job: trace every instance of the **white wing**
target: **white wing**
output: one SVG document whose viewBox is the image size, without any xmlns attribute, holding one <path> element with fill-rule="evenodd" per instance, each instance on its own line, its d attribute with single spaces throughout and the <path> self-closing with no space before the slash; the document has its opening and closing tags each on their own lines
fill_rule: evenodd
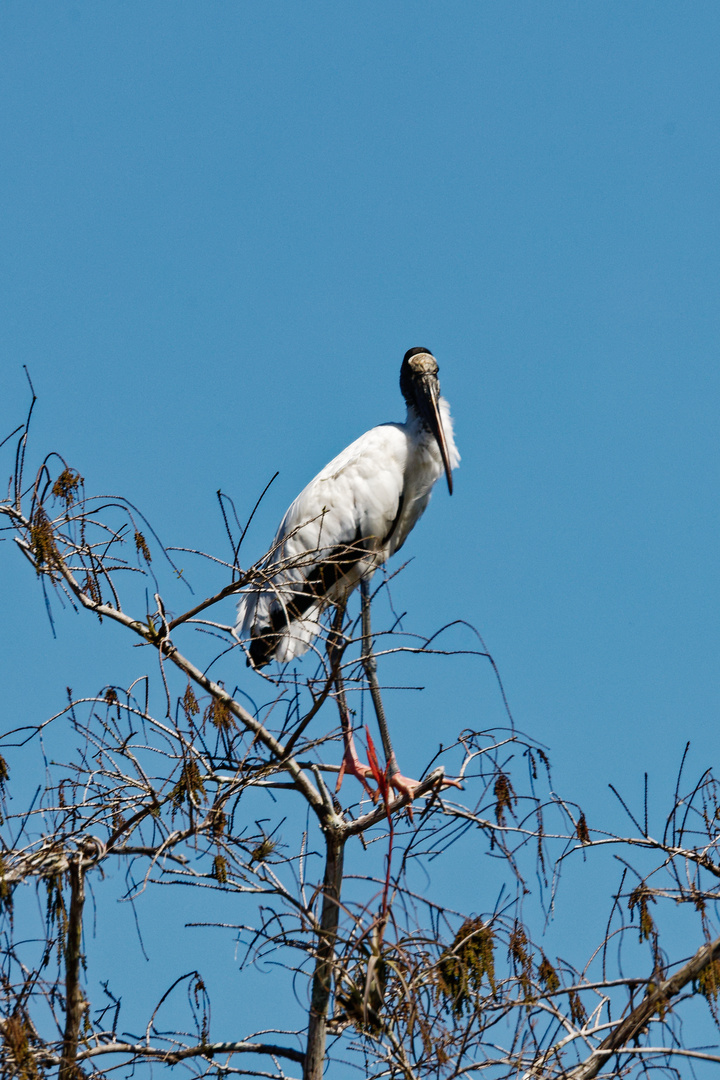
<svg viewBox="0 0 720 1080">
<path fill-rule="evenodd" d="M 325 606 L 353 590 L 360 580 L 387 557 L 388 539 L 398 521 L 408 453 L 408 437 L 403 424 L 385 424 L 368 431 L 332 460 L 304 489 L 290 507 L 282 520 L 273 547 L 260 565 L 264 579 L 241 596 L 238 607 L 238 633 L 242 640 L 252 639 L 251 654 L 257 667 L 274 657 L 282 663 L 304 653 L 320 629 L 318 620 Z"/>
</svg>

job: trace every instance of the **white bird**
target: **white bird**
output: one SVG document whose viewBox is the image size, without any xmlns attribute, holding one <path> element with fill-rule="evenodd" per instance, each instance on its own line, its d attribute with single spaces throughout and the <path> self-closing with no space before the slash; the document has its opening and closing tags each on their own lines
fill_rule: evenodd
<svg viewBox="0 0 720 1080">
<path fill-rule="evenodd" d="M 448 402 L 440 397 L 437 361 L 426 348 L 412 348 L 404 355 L 399 384 L 407 406 L 406 422 L 382 424 L 369 430 L 333 459 L 303 490 L 286 512 L 271 548 L 259 565 L 259 581 L 240 595 L 236 633 L 248 643 L 249 663 L 259 669 L 273 660 L 283 663 L 303 654 L 321 630 L 320 616 L 329 603 L 343 608 L 350 593 L 361 582 L 365 588 L 375 569 L 399 549 L 427 507 L 433 486 L 444 472 L 452 495 L 452 471 L 459 463 Z M 389 766 L 396 765 L 388 739 L 385 748 Z M 358 763 L 353 750 L 353 760 L 345 762 L 352 773 Z"/>
</svg>

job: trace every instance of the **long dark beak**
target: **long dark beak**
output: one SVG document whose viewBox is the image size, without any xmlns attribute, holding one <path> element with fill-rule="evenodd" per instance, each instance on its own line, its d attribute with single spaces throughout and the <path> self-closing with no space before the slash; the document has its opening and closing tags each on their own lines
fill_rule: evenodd
<svg viewBox="0 0 720 1080">
<path fill-rule="evenodd" d="M 440 394 L 439 382 L 435 376 L 425 375 L 420 378 L 417 397 L 419 409 L 432 430 L 439 447 L 445 471 L 449 493 L 453 494 L 453 481 L 446 440 L 438 405 Z"/>
</svg>

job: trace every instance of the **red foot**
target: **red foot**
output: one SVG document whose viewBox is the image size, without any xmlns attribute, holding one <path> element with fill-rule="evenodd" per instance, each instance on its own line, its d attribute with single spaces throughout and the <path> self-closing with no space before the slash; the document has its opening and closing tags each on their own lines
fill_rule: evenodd
<svg viewBox="0 0 720 1080">
<path fill-rule="evenodd" d="M 415 793 L 421 782 L 405 777 L 398 770 L 393 774 L 388 776 L 388 783 L 401 795 L 406 795 L 413 801 Z M 449 778 L 443 778 L 441 788 L 452 786 L 462 789 L 462 785 L 459 781 Z"/>
<path fill-rule="evenodd" d="M 377 793 L 370 788 L 366 782 L 366 777 L 371 777 L 373 774 L 371 768 L 357 757 L 353 742 L 346 747 L 336 785 L 336 793 L 339 792 L 343 779 L 346 774 L 354 777 L 359 780 L 366 792 L 374 803 L 377 799 Z"/>
<path fill-rule="evenodd" d="M 405 807 L 411 822 L 414 820 L 412 804 L 417 790 L 420 786 L 420 782 L 407 778 L 397 771 L 393 774 L 389 775 L 387 781 L 389 785 L 397 791 L 399 795 L 406 795 L 410 800 Z M 451 786 L 462 787 L 458 781 L 450 779 L 443 779 L 441 787 Z"/>
<path fill-rule="evenodd" d="M 462 783 L 458 780 L 453 779 L 444 777 L 441 785 L 441 789 L 451 786 L 453 786 L 460 790 L 463 790 Z"/>
<path fill-rule="evenodd" d="M 414 799 L 416 790 L 420 786 L 420 782 L 406 777 L 398 771 L 388 775 L 388 784 L 397 791 L 399 795 L 407 795 L 411 801 Z"/>
</svg>

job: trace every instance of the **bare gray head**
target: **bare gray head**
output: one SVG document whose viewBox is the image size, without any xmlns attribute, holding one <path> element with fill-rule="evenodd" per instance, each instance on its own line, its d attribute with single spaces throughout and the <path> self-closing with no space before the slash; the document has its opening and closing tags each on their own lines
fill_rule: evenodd
<svg viewBox="0 0 720 1080">
<path fill-rule="evenodd" d="M 449 491 L 452 495 L 453 488 L 452 475 L 445 436 L 438 404 L 440 396 L 437 361 L 429 350 L 422 347 L 414 347 L 407 351 L 403 360 L 400 376 L 400 388 L 409 410 L 414 411 L 432 433 L 437 441 L 443 462 Z"/>
</svg>

